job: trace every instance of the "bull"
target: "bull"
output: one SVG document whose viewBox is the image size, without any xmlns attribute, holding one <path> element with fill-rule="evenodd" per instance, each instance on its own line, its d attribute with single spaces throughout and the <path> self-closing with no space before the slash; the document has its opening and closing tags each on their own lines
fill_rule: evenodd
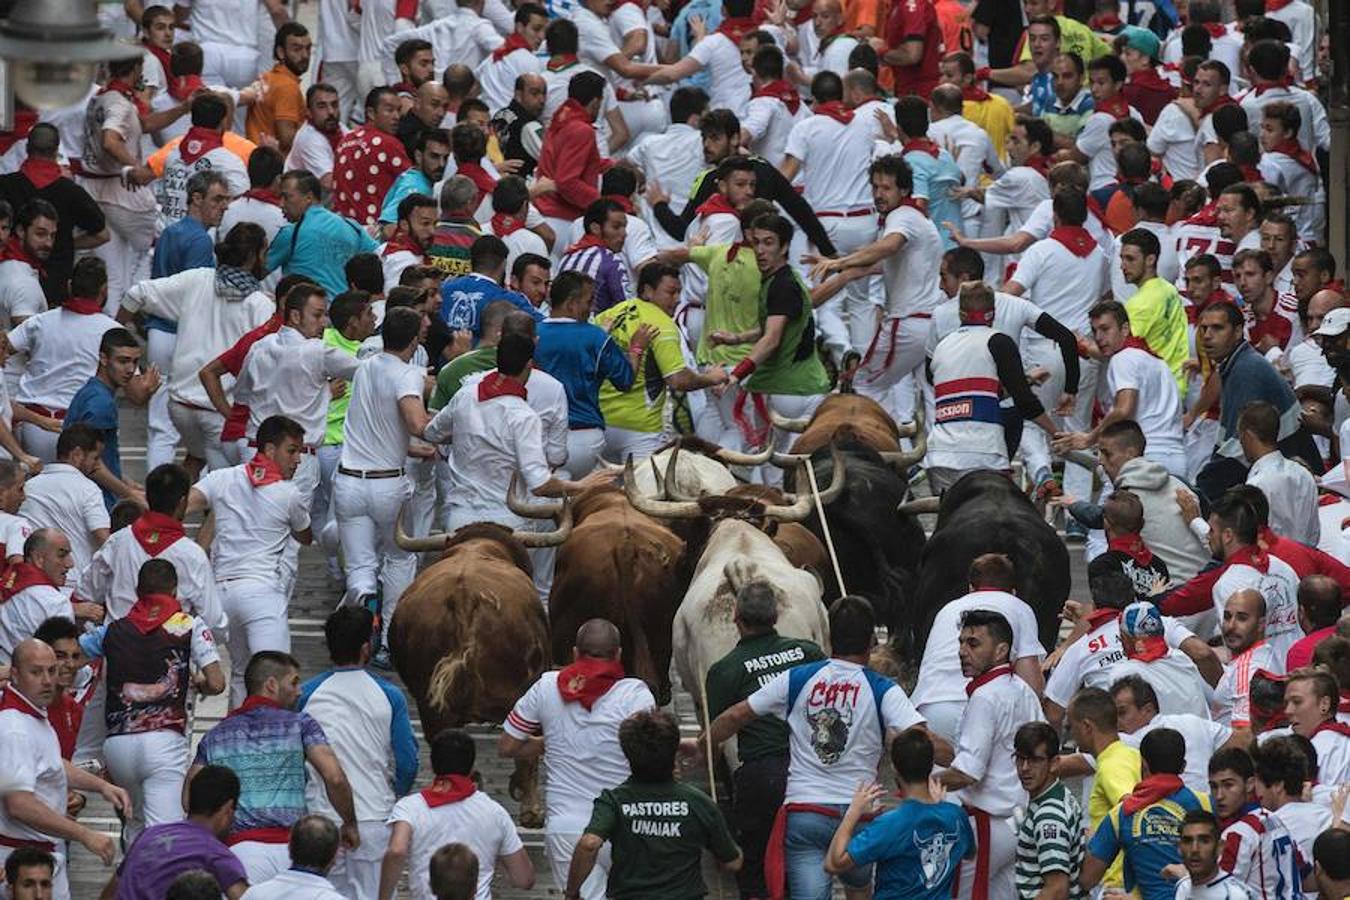
<svg viewBox="0 0 1350 900">
<path fill-rule="evenodd" d="M 925 498 L 901 505 L 902 514 L 938 512 L 936 528 L 923 549 L 914 601 L 905 619 L 915 627 L 900 643 L 901 653 L 912 660 L 914 648 L 923 648 L 935 617 L 945 603 L 968 592 L 968 568 L 973 560 L 984 553 L 1004 553 L 1011 559 L 1017 576 L 1017 593 L 1036 612 L 1042 646 L 1053 647 L 1057 640 L 1060 614 L 1071 585 L 1068 549 L 1023 492 L 1007 476 L 986 469 L 968 472 L 939 498 Z"/>
<path fill-rule="evenodd" d="M 407 536 L 400 518 L 394 537 L 399 547 L 412 552 L 443 551 L 440 559 L 422 572 L 403 594 L 388 628 L 388 643 L 399 675 L 415 700 L 425 735 L 432 736 L 447 728 L 482 722 L 500 723 L 532 683 L 549 667 L 548 629 L 533 581 L 527 548 L 555 546 L 565 541 L 572 528 L 571 505 L 563 502 L 557 512 L 557 528 L 549 532 L 521 531 L 490 523 L 473 523 L 449 535 L 441 533 L 415 538 Z M 544 821 L 535 761 L 518 761 L 510 781 L 512 796 L 520 801 L 520 824 L 536 828 Z"/>
<path fill-rule="evenodd" d="M 874 607 L 879 621 L 894 633 L 904 627 L 903 619 L 925 540 L 924 532 L 916 516 L 895 512 L 908 493 L 907 470 L 925 456 L 927 439 L 921 402 L 916 405 L 916 421 L 899 427 L 876 401 L 854 395 L 830 395 L 809 419 L 788 419 L 772 414 L 776 428 L 801 432 L 787 454 L 775 454 L 773 462 L 783 467 L 809 460 L 818 485 L 831 481 L 835 464 L 828 447 L 840 446 L 847 480 L 842 494 L 825 508 L 826 522 L 837 557 L 843 585 L 831 565 L 825 572 L 825 598 L 832 599 L 850 593 L 866 597 Z M 823 541 L 827 535 L 814 511 L 804 524 Z M 785 482 L 789 489 L 803 490 L 806 486 L 791 473 Z M 901 437 L 914 437 L 914 448 L 909 451 L 900 450 Z"/>
</svg>

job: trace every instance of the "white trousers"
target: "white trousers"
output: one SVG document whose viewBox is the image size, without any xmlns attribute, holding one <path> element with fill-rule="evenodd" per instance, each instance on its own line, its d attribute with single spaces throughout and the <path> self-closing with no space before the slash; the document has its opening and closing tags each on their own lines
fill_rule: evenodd
<svg viewBox="0 0 1350 900">
<path fill-rule="evenodd" d="M 202 78 L 205 83 L 215 85 L 222 84 L 236 89 L 246 87 L 257 78 L 259 70 L 259 54 L 256 46 L 240 46 L 204 41 L 201 45 L 203 56 L 203 67 Z M 249 28 L 251 38 L 253 29 Z"/>
<path fill-rule="evenodd" d="M 155 205 L 145 209 L 133 209 L 111 203 L 100 203 L 110 234 L 110 240 L 94 249 L 93 253 L 105 262 L 108 275 L 108 297 L 104 308 L 115 316 L 123 294 L 130 286 L 150 276 L 150 251 L 157 235 L 158 209 Z M 162 369 L 166 382 L 169 370 L 166 364 Z"/>
<path fill-rule="evenodd" d="M 358 63 L 354 61 L 337 62 L 325 60 L 320 68 L 320 80 L 334 87 L 338 93 L 341 122 L 349 122 L 354 109 L 358 104 Z"/>
<path fill-rule="evenodd" d="M 44 464 L 54 462 L 56 458 L 56 448 L 61 432 L 50 431 L 28 422 L 19 422 L 14 430 L 15 435 L 20 444 L 26 452 L 40 459 Z"/>
<path fill-rule="evenodd" d="M 357 824 L 361 843 L 355 851 L 340 848 L 334 865 L 328 875 L 330 881 L 341 895 L 349 900 L 377 900 L 382 860 L 389 843 L 390 826 L 382 821 L 362 821 Z"/>
<path fill-rule="evenodd" d="M 970 824 L 976 835 L 976 858 L 962 861 L 958 879 L 957 900 L 971 900 L 977 865 L 987 858 L 988 886 L 988 900 L 1015 900 L 1014 868 L 1016 853 L 1016 828 L 1013 817 L 990 817 L 988 846 L 982 845 L 976 820 L 972 815 Z"/>
<path fill-rule="evenodd" d="M 416 576 L 416 555 L 398 547 L 394 542 L 394 529 L 402 506 L 412 494 L 413 484 L 410 478 L 363 479 L 338 473 L 334 478 L 334 505 L 346 575 L 345 603 L 356 604 L 382 590 L 383 600 L 383 622 L 391 622 L 399 597 Z"/>
<path fill-rule="evenodd" d="M 64 852 L 64 842 L 56 841 L 57 851 L 53 854 L 55 862 L 52 883 L 52 900 L 72 900 L 67 875 L 67 861 Z M 0 880 L 0 900 L 11 900 L 12 896 L 8 886 Z M 5 862 L 14 849 L 8 847 L 0 847 L 0 868 Z M 59 812 L 64 815 L 64 808 Z"/>
<path fill-rule="evenodd" d="M 216 470 L 230 465 L 220 439 L 224 420 L 217 411 L 192 406 L 170 399 L 167 407 L 170 420 L 189 456 L 205 461 L 207 470 Z"/>
<path fill-rule="evenodd" d="M 826 395 L 793 395 L 775 394 L 767 396 L 768 408 L 781 416 L 789 418 L 809 418 L 824 400 Z M 798 433 L 772 428 L 771 437 L 776 452 L 787 452 L 798 437 Z M 760 478 L 754 479 L 768 485 L 778 487 L 783 484 L 783 470 L 770 464 L 758 467 Z M 751 408 L 752 403 L 747 403 L 747 410 Z"/>
<path fill-rule="evenodd" d="M 563 468 L 571 480 L 579 480 L 592 472 L 599 462 L 605 446 L 605 430 L 601 428 L 570 429 L 567 437 L 568 459 Z"/>
<path fill-rule="evenodd" d="M 144 829 L 154 825 L 181 821 L 184 817 L 182 802 L 182 789 L 189 762 L 189 742 L 186 736 L 170 730 L 156 730 L 151 732 L 108 736 L 104 745 L 104 754 L 111 780 L 129 792 L 132 802 L 133 816 L 125 822 L 123 837 L 128 846 Z"/>
<path fill-rule="evenodd" d="M 342 444 L 323 444 L 317 450 L 320 477 L 314 493 L 310 509 L 312 526 L 316 540 L 329 560 L 336 561 L 339 544 L 337 527 L 332 503 L 333 481 L 342 450 Z"/>
<path fill-rule="evenodd" d="M 409 534 L 413 536 L 425 536 L 431 533 L 435 521 L 437 490 L 437 469 L 444 464 L 438 457 L 434 459 L 415 459 L 410 457 L 405 464 L 407 474 L 413 483 L 413 493 L 408 502 L 408 513 L 405 522 Z"/>
<path fill-rule="evenodd" d="M 243 841 L 230 846 L 230 850 L 243 865 L 249 885 L 258 885 L 289 869 L 290 865 L 288 845 L 284 843 L 266 843 L 259 841 Z"/>
<path fill-rule="evenodd" d="M 853 282 L 815 311 L 816 321 L 828 351 L 838 364 L 849 349 L 861 354 L 865 351 L 874 332 L 876 306 L 872 302 L 871 283 L 878 278 L 873 276 Z M 869 214 L 854 217 L 822 216 L 820 221 L 841 256 L 854 251 L 876 240 L 877 228 L 875 216 Z"/>
<path fill-rule="evenodd" d="M 160 465 L 173 462 L 180 436 L 170 417 L 168 378 L 176 345 L 176 334 L 156 329 L 149 329 L 147 335 L 147 362 L 158 367 L 163 376 L 161 385 L 152 396 L 147 409 L 147 473 Z"/>
<path fill-rule="evenodd" d="M 572 856 L 576 846 L 582 835 L 578 833 L 560 833 L 545 831 L 545 851 L 555 884 L 566 885 Z M 579 889 L 582 900 L 605 900 L 609 872 L 611 865 L 610 843 L 606 842 L 602 847 L 596 859 L 595 867 Z"/>
<path fill-rule="evenodd" d="M 1038 335 L 1023 338 L 1023 360 L 1025 368 L 1044 367 L 1051 376 L 1033 389 L 1048 412 L 1053 410 L 1063 393 L 1065 381 L 1063 361 L 1057 344 Z M 1079 360 L 1080 376 L 1074 411 L 1067 417 L 1050 416 L 1057 424 L 1071 431 L 1087 431 L 1091 426 L 1091 418 L 1100 366 L 1095 360 Z M 1027 472 L 1034 477 L 1043 470 L 1048 470 L 1051 463 L 1049 436 L 1039 427 L 1029 426 L 1024 428 L 1020 447 Z M 1063 484 L 1064 493 L 1083 499 L 1091 495 L 1093 473 L 1085 468 L 1072 463 L 1066 463 Z"/>
<path fill-rule="evenodd" d="M 633 148 L 642 135 L 648 133 L 659 134 L 665 131 L 670 124 L 666 101 L 660 98 L 654 97 L 648 100 L 636 101 L 620 101 L 618 107 L 630 132 L 630 140 L 624 147 Z"/>
<path fill-rule="evenodd" d="M 912 375 L 926 386 L 928 382 L 920 370 L 924 363 L 926 342 L 932 320 L 927 317 L 910 316 L 902 318 L 889 317 L 877 322 L 853 383 L 855 391 L 860 395 L 871 398 L 883 406 L 897 422 L 905 419 L 909 408 L 900 401 L 900 392 L 895 389 L 906 377 Z"/>
<path fill-rule="evenodd" d="M 930 703 L 925 703 L 917 708 L 926 721 L 928 729 L 955 745 L 959 739 L 960 726 L 966 703 L 959 701 L 941 701 Z"/>
<path fill-rule="evenodd" d="M 312 510 L 313 499 L 320 481 L 320 465 L 314 452 L 304 452 L 291 480 L 296 487 L 301 499 L 307 510 Z M 300 543 L 291 537 L 287 542 L 279 567 L 279 576 L 283 591 L 287 597 L 292 593 L 298 576 L 298 559 Z M 242 451 L 245 459 L 251 459 L 256 450 L 245 445 Z"/>
<path fill-rule="evenodd" d="M 684 334 L 687 347 L 691 349 L 696 349 L 701 338 L 701 334 L 706 315 L 705 300 L 701 297 L 695 301 L 686 299 L 681 301 L 676 311 L 674 318 L 677 325 Z"/>
<path fill-rule="evenodd" d="M 245 456 L 251 452 L 245 439 L 241 438 L 231 441 L 222 441 L 221 445 L 223 454 L 229 466 L 239 465 L 247 458 L 251 458 L 251 455 Z"/>
<path fill-rule="evenodd" d="M 217 587 L 222 607 L 229 624 L 226 644 L 231 661 L 230 708 L 235 708 L 245 699 L 244 670 L 253 655 L 266 649 L 290 653 L 291 639 L 288 621 L 288 596 L 276 581 L 248 578 L 218 581 Z"/>
<path fill-rule="evenodd" d="M 739 386 L 733 386 L 719 397 L 708 391 L 701 392 L 705 400 L 695 420 L 695 428 L 697 436 L 725 448 L 738 451 L 746 449 L 744 438 L 734 419 L 735 404 L 742 391 Z"/>
<path fill-rule="evenodd" d="M 88 698 L 77 737 L 76 747 L 72 757 L 72 762 L 77 765 L 94 762 L 103 762 L 106 739 L 106 721 L 105 717 L 106 699 L 106 682 L 101 676 Z"/>
<path fill-rule="evenodd" d="M 635 461 L 639 461 L 656 453 L 666 441 L 667 435 L 663 432 L 642 432 L 608 426 L 604 431 L 604 445 L 603 456 L 606 461 L 622 464 L 631 454 Z"/>
</svg>

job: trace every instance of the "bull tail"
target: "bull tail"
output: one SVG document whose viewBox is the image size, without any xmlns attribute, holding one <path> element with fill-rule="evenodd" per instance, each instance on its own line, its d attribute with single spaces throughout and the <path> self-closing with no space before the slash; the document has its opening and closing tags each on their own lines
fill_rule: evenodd
<svg viewBox="0 0 1350 900">
<path fill-rule="evenodd" d="M 461 650 L 446 654 L 436 665 L 431 675 L 427 689 L 427 701 L 431 708 L 443 712 L 451 707 L 451 699 L 468 689 L 465 680 L 472 677 L 472 646 Z"/>
</svg>

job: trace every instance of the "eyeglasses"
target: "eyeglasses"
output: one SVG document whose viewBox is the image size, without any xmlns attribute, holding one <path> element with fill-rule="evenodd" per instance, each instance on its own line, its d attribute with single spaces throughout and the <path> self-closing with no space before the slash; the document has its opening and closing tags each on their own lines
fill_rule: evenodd
<svg viewBox="0 0 1350 900">
<path fill-rule="evenodd" d="M 1012 755 L 1013 760 L 1018 763 L 1045 763 L 1050 761 L 1053 757 L 1042 755 L 1026 755 L 1015 752 Z"/>
</svg>

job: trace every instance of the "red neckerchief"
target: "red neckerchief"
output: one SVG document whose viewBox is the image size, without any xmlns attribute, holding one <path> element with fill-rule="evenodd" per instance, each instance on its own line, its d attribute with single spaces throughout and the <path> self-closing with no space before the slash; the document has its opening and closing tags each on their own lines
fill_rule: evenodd
<svg viewBox="0 0 1350 900">
<path fill-rule="evenodd" d="M 1141 566 L 1149 566 L 1154 556 L 1139 533 L 1128 533 L 1111 538 L 1108 543 L 1108 550 L 1117 550 L 1126 554 Z"/>
<path fill-rule="evenodd" d="M 958 312 L 960 325 L 991 326 L 995 318 L 995 311 L 992 307 L 986 310 L 978 311 L 972 310 Z"/>
<path fill-rule="evenodd" d="M 183 162 L 190 165 L 207 153 L 222 146 L 223 140 L 222 134 L 214 129 L 198 126 L 192 126 L 180 142 L 178 150 Z"/>
<path fill-rule="evenodd" d="M 907 207 L 915 210 L 926 217 L 927 212 L 924 206 L 912 196 L 908 195 L 900 201 L 896 208 Z M 884 227 L 888 214 L 879 214 L 878 219 L 878 227 Z"/>
<path fill-rule="evenodd" d="M 514 32 L 508 36 L 500 47 L 493 51 L 492 56 L 493 62 L 499 62 L 512 52 L 523 49 L 532 53 L 532 49 L 526 39 L 518 33 Z"/>
<path fill-rule="evenodd" d="M 1141 350 L 1156 358 L 1159 358 L 1157 353 L 1149 346 L 1145 340 L 1135 335 L 1132 335 L 1123 342 L 1122 349 L 1128 348 L 1132 348 Z"/>
<path fill-rule="evenodd" d="M 1118 185 L 1131 185 L 1136 186 L 1147 183 L 1151 180 L 1151 175 L 1135 176 L 1127 176 L 1119 172 L 1116 173 Z"/>
<path fill-rule="evenodd" d="M 162 67 L 166 80 L 170 80 L 174 77 L 171 71 L 171 50 L 167 50 L 159 47 L 147 41 L 142 41 L 143 48 L 149 52 L 155 57 Z"/>
<path fill-rule="evenodd" d="M 1079 258 L 1087 258 L 1097 245 L 1096 239 L 1083 226 L 1065 226 L 1061 225 L 1051 230 L 1049 237 L 1059 242 L 1072 253 Z"/>
<path fill-rule="evenodd" d="M 1278 11 L 1291 4 L 1294 0 L 1266 0 L 1265 6 L 1267 12 L 1273 12 Z"/>
<path fill-rule="evenodd" d="M 758 28 L 752 17 L 728 17 L 723 19 L 716 32 L 724 35 L 730 39 L 732 43 L 738 45 L 745 36 Z"/>
<path fill-rule="evenodd" d="M 325 137 L 334 153 L 335 153 L 344 136 L 339 125 L 331 131 L 320 131 L 319 133 Z"/>
<path fill-rule="evenodd" d="M 409 81 L 404 80 L 390 86 L 390 89 L 402 96 L 410 97 L 415 97 L 418 88 Z"/>
<path fill-rule="evenodd" d="M 752 97 L 770 97 L 780 100 L 787 108 L 790 114 L 796 115 L 800 107 L 801 99 L 800 94 L 794 86 L 784 79 L 777 79 L 752 90 Z"/>
<path fill-rule="evenodd" d="M 278 464 L 273 460 L 259 452 L 247 463 L 246 474 L 249 482 L 255 489 L 284 480 L 283 474 Z"/>
<path fill-rule="evenodd" d="M 1319 171 L 1315 160 L 1309 152 L 1295 139 L 1287 139 L 1277 144 L 1272 148 L 1274 152 L 1285 154 L 1298 163 L 1314 175 L 1318 175 Z"/>
<path fill-rule="evenodd" d="M 1287 74 L 1280 78 L 1272 81 L 1263 81 L 1260 83 L 1254 83 L 1252 88 L 1255 93 L 1255 96 L 1260 97 L 1264 92 L 1274 89 L 1289 89 L 1293 84 L 1293 79 Z"/>
<path fill-rule="evenodd" d="M 1210 115 L 1216 110 L 1225 106 L 1234 105 L 1238 105 L 1237 101 L 1226 91 L 1222 91 L 1213 103 L 1207 106 L 1198 107 L 1198 111 L 1202 117 Z"/>
<path fill-rule="evenodd" d="M 1109 622 L 1117 620 L 1121 616 L 1121 611 L 1116 609 L 1103 608 L 1101 609 L 1096 609 L 1086 617 L 1086 622 L 1089 632 L 1094 631 L 1102 625 Z"/>
<path fill-rule="evenodd" d="M 616 659 L 611 660 L 583 657 L 559 671 L 557 684 L 560 695 L 565 703 L 578 702 L 589 712 L 594 705 L 615 683 L 623 678 L 625 674 L 621 661 Z"/>
<path fill-rule="evenodd" d="M 477 791 L 477 787 L 470 777 L 463 775 L 451 775 L 437 776 L 431 785 L 419 792 L 429 808 L 435 808 L 447 804 L 461 801 L 472 795 Z"/>
<path fill-rule="evenodd" d="M 28 156 L 20 166 L 19 171 L 33 184 L 36 189 L 41 190 L 63 177 L 63 173 L 59 164 L 52 160 L 40 159 Z"/>
<path fill-rule="evenodd" d="M 1182 789 L 1184 785 L 1179 776 L 1172 774 L 1157 774 L 1148 776 L 1137 783 L 1133 791 L 1122 800 L 1122 809 L 1127 815 L 1131 815 L 1148 806 L 1160 801 Z"/>
<path fill-rule="evenodd" d="M 505 396 L 517 397 L 523 400 L 527 399 L 527 391 L 525 385 L 513 378 L 508 377 L 495 370 L 486 375 L 478 384 L 477 399 L 481 402 Z"/>
<path fill-rule="evenodd" d="M 144 551 L 152 557 L 156 556 L 185 535 L 182 522 L 165 514 L 147 510 L 131 524 L 131 532 Z"/>
<path fill-rule="evenodd" d="M 1216 22 L 1206 22 L 1201 24 L 1213 39 L 1222 38 L 1228 34 L 1228 30 L 1224 24 Z"/>
<path fill-rule="evenodd" d="M 44 570 L 27 562 L 23 561 L 8 567 L 0 584 L 0 603 L 7 602 L 22 591 L 30 587 L 44 585 L 54 588 L 58 587 Z"/>
<path fill-rule="evenodd" d="M 253 188 L 246 192 L 241 196 L 276 206 L 280 207 L 280 195 L 268 188 Z"/>
<path fill-rule="evenodd" d="M 78 735 L 84 712 L 84 705 L 67 691 L 59 689 L 46 711 L 48 719 L 57 735 L 63 759 L 70 759 L 76 747 Z"/>
<path fill-rule="evenodd" d="M 1151 67 L 1129 73 L 1126 82 L 1142 90 L 1147 90 L 1169 94 L 1174 99 L 1177 95 L 1177 88 L 1159 74 L 1155 68 Z"/>
<path fill-rule="evenodd" d="M 103 312 L 103 304 L 95 298 L 73 297 L 66 298 L 62 305 L 66 310 L 79 315 L 94 315 Z"/>
<path fill-rule="evenodd" d="M 1338 705 L 1338 713 L 1350 713 L 1350 690 L 1341 692 Z"/>
<path fill-rule="evenodd" d="M 620 205 L 627 215 L 637 215 L 636 210 L 630 198 L 615 194 L 603 194 L 602 199 L 610 200 Z"/>
<path fill-rule="evenodd" d="M 1122 95 L 1118 94 L 1108 100 L 1095 104 L 1095 111 L 1109 114 L 1116 120 L 1122 120 L 1130 116 L 1130 108 L 1126 99 Z"/>
<path fill-rule="evenodd" d="M 18 710 L 39 720 L 48 720 L 45 712 L 37 707 L 21 694 L 12 685 L 5 688 L 0 695 L 0 711 L 9 710 Z"/>
<path fill-rule="evenodd" d="M 425 257 L 425 249 L 408 233 L 400 230 L 395 233 L 386 244 L 382 252 L 383 257 L 397 252 L 406 251 L 420 257 Z"/>
<path fill-rule="evenodd" d="M 589 234 L 586 234 L 580 239 L 565 250 L 565 255 L 591 248 L 602 248 L 609 251 L 608 246 L 601 237 Z"/>
<path fill-rule="evenodd" d="M 1093 31 L 1099 33 L 1108 33 L 1112 34 L 1123 27 L 1123 23 L 1117 14 L 1108 12 L 1091 16 L 1086 24 Z"/>
<path fill-rule="evenodd" d="M 31 131 L 32 127 L 37 124 L 39 115 L 37 111 L 17 103 L 14 114 L 15 118 L 13 130 L 0 133 L 0 153 L 6 153 L 16 143 L 26 138 Z"/>
<path fill-rule="evenodd" d="M 578 63 L 578 58 L 576 54 L 562 54 L 551 58 L 546 65 L 546 69 L 553 72 L 560 71 Z"/>
<path fill-rule="evenodd" d="M 1049 167 L 1052 163 L 1050 158 L 1042 154 L 1032 154 L 1024 160 L 1023 165 L 1031 168 L 1042 175 L 1047 175 Z"/>
<path fill-rule="evenodd" d="M 45 276 L 45 263 L 30 253 L 17 235 L 12 233 L 8 241 L 0 252 L 0 261 L 16 260 L 26 263 L 31 267 L 41 276 Z"/>
<path fill-rule="evenodd" d="M 1269 556 L 1256 545 L 1246 545 L 1238 548 L 1226 562 L 1230 565 L 1243 564 L 1251 566 L 1264 574 L 1269 570 Z"/>
<path fill-rule="evenodd" d="M 1014 673 L 1010 664 L 1003 664 L 994 667 L 969 681 L 964 688 L 969 698 L 981 686 L 992 681 L 997 678 L 1005 675 L 1010 676 Z"/>
<path fill-rule="evenodd" d="M 236 708 L 227 713 L 227 718 L 246 713 L 258 708 L 272 708 L 282 710 L 287 709 L 276 701 L 260 695 L 250 695 Z"/>
<path fill-rule="evenodd" d="M 479 193 L 479 203 L 484 196 L 491 195 L 495 189 L 497 181 L 478 163 L 457 164 L 456 174 L 465 176 L 473 182 Z"/>
<path fill-rule="evenodd" d="M 1204 206 L 1196 213 L 1185 221 L 1184 223 L 1203 227 L 1216 227 L 1218 223 L 1217 214 L 1217 201 L 1212 201 Z"/>
<path fill-rule="evenodd" d="M 827 116 L 845 125 L 852 121 L 855 112 L 846 108 L 840 100 L 814 104 L 813 113 Z"/>
<path fill-rule="evenodd" d="M 502 213 L 494 213 L 490 221 L 490 226 L 493 234 L 500 238 L 507 236 L 526 227 L 524 219 L 518 219 Z"/>
<path fill-rule="evenodd" d="M 738 215 L 738 211 L 734 208 L 723 194 L 713 193 L 695 210 L 699 216 L 706 216 L 720 214 Z"/>
<path fill-rule="evenodd" d="M 133 87 L 121 79 L 113 79 L 98 91 L 98 95 L 113 92 L 119 93 L 134 104 L 139 115 L 143 116 L 148 114 L 150 110 L 145 103 L 136 93 Z"/>
<path fill-rule="evenodd" d="M 935 159 L 939 156 L 940 149 L 936 143 L 925 137 L 911 140 L 902 144 L 901 151 L 902 155 L 917 151 L 925 153 Z"/>
<path fill-rule="evenodd" d="M 1239 164 L 1239 168 L 1242 174 L 1244 182 L 1253 183 L 1259 182 L 1264 180 L 1257 166 L 1248 164 Z"/>
<path fill-rule="evenodd" d="M 1334 718 L 1321 722 L 1309 737 L 1313 737 L 1320 733 L 1329 731 L 1339 734 L 1344 737 L 1350 737 L 1350 725 L 1341 722 Z"/>
<path fill-rule="evenodd" d="M 1105 211 L 1101 204 L 1096 197 L 1089 193 L 1086 202 L 1088 212 L 1096 218 L 1099 223 L 1104 225 L 1105 217 Z"/>
<path fill-rule="evenodd" d="M 1122 648 L 1129 659 L 1149 662 L 1168 656 L 1169 648 L 1164 637 L 1157 636 L 1127 637 L 1122 635 Z"/>
<path fill-rule="evenodd" d="M 964 101 L 979 103 L 985 102 L 989 100 L 991 95 L 985 89 L 973 84 L 962 87 L 962 97 Z"/>
<path fill-rule="evenodd" d="M 749 244 L 740 241 L 736 241 L 728 245 L 725 260 L 727 264 L 731 264 L 741 249 L 749 248 Z"/>
<path fill-rule="evenodd" d="M 178 598 L 171 594 L 152 593 L 139 596 L 127 614 L 125 618 L 133 624 L 139 633 L 146 635 L 161 627 L 172 616 L 182 611 Z"/>
</svg>

